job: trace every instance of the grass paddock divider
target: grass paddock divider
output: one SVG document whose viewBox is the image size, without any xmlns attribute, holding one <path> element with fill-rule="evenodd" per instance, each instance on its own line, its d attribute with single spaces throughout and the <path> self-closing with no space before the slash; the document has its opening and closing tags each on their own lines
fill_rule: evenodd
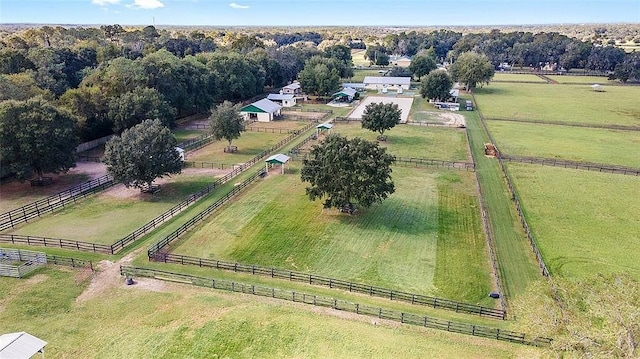
<svg viewBox="0 0 640 359">
<path fill-rule="evenodd" d="M 215 289 L 287 300 L 294 302 L 325 307 L 357 314 L 395 321 L 405 324 L 413 325 L 456 333 L 534 346 L 545 347 L 551 344 L 552 338 L 529 338 L 523 333 L 477 325 L 443 320 L 426 316 L 369 306 L 337 299 L 299 292 L 279 289 L 211 278 L 195 276 L 172 272 L 141 267 L 120 266 L 120 275 L 130 277 L 143 277 L 186 284 Z"/>
<path fill-rule="evenodd" d="M 450 310 L 457 312 L 504 320 L 506 319 L 506 310 L 492 308 L 440 298 L 411 293 L 364 284 L 305 273 L 257 265 L 237 263 L 168 253 L 157 253 L 151 260 L 188 265 L 194 265 L 202 267 L 250 274 L 305 283 L 353 292 L 412 304 Z"/>
<path fill-rule="evenodd" d="M 553 125 L 575 127 L 587 128 L 606 129 L 612 130 L 631 131 L 640 131 L 640 126 L 630 126 L 610 124 L 598 124 L 565 122 L 561 121 L 543 120 L 519 119 L 512 118 L 496 117 L 489 117 L 484 120 L 495 121 L 508 122 L 525 123 L 532 124 L 549 125 Z"/>
<path fill-rule="evenodd" d="M 617 174 L 635 176 L 640 176 L 640 168 L 594 163 L 587 162 L 566 160 L 551 158 L 524 156 L 503 154 L 499 153 L 500 158 L 509 162 L 516 162 L 566 168 Z"/>
</svg>

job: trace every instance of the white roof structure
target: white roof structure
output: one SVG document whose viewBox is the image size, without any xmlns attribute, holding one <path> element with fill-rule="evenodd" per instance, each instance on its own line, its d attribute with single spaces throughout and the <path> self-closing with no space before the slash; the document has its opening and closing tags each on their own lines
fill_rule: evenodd
<svg viewBox="0 0 640 359">
<path fill-rule="evenodd" d="M 292 94 L 269 94 L 267 97 L 268 100 L 276 101 L 291 100 L 295 98 L 296 97 Z"/>
<path fill-rule="evenodd" d="M 327 123 L 323 123 L 316 126 L 317 129 L 331 129 L 333 126 L 333 124 L 326 122 Z"/>
<path fill-rule="evenodd" d="M 368 76 L 364 78 L 363 83 L 367 84 L 394 85 L 405 85 L 409 86 L 411 78 L 409 77 L 380 77 Z"/>
<path fill-rule="evenodd" d="M 251 109 L 252 106 L 264 112 L 269 113 L 273 113 L 278 111 L 283 107 L 278 104 L 266 98 L 255 102 L 242 108 L 240 112 L 256 112 Z"/>
<path fill-rule="evenodd" d="M 1 335 L 0 336 L 0 358 L 23 359 L 29 359 L 35 354 L 42 351 L 47 342 L 25 332 L 17 332 Z"/>
<path fill-rule="evenodd" d="M 296 90 L 301 88 L 300 83 L 296 82 L 293 83 L 283 87 L 283 89 L 285 89 Z"/>
<path fill-rule="evenodd" d="M 363 89 L 365 88 L 365 84 L 363 83 L 342 83 L 342 87 L 345 88 L 352 88 L 357 90 L 358 89 Z"/>
<path fill-rule="evenodd" d="M 459 89 L 453 89 L 449 91 L 449 94 L 453 97 L 457 97 L 455 98 L 459 97 Z"/>
<path fill-rule="evenodd" d="M 350 97 L 354 97 L 357 92 L 354 88 L 349 87 L 345 87 L 340 91 L 333 94 L 333 96 L 336 96 L 342 94 Z"/>
<path fill-rule="evenodd" d="M 270 163 L 279 163 L 283 164 L 287 162 L 290 158 L 289 156 L 282 154 L 275 154 L 277 155 L 273 155 L 266 159 L 265 162 Z"/>
</svg>

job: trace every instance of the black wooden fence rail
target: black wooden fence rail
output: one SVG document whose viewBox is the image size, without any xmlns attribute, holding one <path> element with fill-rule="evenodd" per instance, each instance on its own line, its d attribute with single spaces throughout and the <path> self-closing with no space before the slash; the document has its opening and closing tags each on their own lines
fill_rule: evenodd
<svg viewBox="0 0 640 359">
<path fill-rule="evenodd" d="M 121 276 L 136 277 L 144 277 L 193 285 L 203 287 L 287 300 L 307 304 L 324 307 L 395 321 L 402 323 L 463 334 L 541 347 L 549 346 L 553 339 L 547 338 L 530 338 L 523 333 L 477 325 L 443 320 L 416 314 L 408 313 L 360 304 L 337 299 L 299 292 L 279 289 L 211 278 L 195 276 L 160 270 L 139 267 L 121 266 L 120 270 Z"/>
<path fill-rule="evenodd" d="M 486 307 L 440 298 L 411 293 L 364 284 L 305 273 L 269 267 L 231 262 L 167 253 L 158 253 L 150 259 L 167 263 L 175 263 L 185 265 L 195 265 L 201 267 L 251 274 L 322 286 L 354 292 L 413 304 L 451 310 L 458 312 L 477 315 L 497 319 L 506 319 L 506 312 L 500 309 Z"/>
<path fill-rule="evenodd" d="M 433 159 L 417 158 L 395 157 L 395 164 L 400 165 L 412 167 L 416 167 L 423 166 L 450 168 L 471 171 L 475 171 L 475 163 L 463 162 L 451 161 L 437 160 Z"/>
<path fill-rule="evenodd" d="M 293 133 L 297 133 L 301 130 L 291 129 L 281 128 L 259 127 L 254 127 L 248 126 L 244 129 L 249 132 L 256 132 L 271 133 L 288 134 Z"/>
<path fill-rule="evenodd" d="M 587 128 L 592 128 L 605 129 L 627 131 L 640 131 L 640 126 L 631 126 L 611 124 L 585 123 L 580 123 L 561 121 L 547 120 L 525 119 L 520 119 L 500 117 L 491 117 L 484 120 L 510 122 L 525 123 L 547 125 L 552 125 L 565 126 Z"/>
<path fill-rule="evenodd" d="M 594 163 L 548 158 L 523 156 L 500 154 L 500 158 L 505 161 L 535 164 L 550 166 L 584 170 L 626 175 L 640 176 L 640 168 L 629 167 Z"/>
<path fill-rule="evenodd" d="M 513 183 L 504 163 L 504 161 L 500 155 L 497 158 L 498 162 L 505 179 L 518 214 L 537 261 L 542 275 L 546 277 L 550 277 L 550 274 L 540 251 L 537 246 L 535 239 L 525 218 L 524 213 L 521 207 L 518 196 L 513 185 Z M 497 145 L 486 124 L 486 122 L 479 108 L 474 94 L 472 93 L 473 102 L 476 104 L 476 108 L 482 125 L 490 140 L 497 149 Z"/>
<path fill-rule="evenodd" d="M 13 244 L 34 246 L 57 247 L 67 249 L 94 252 L 108 254 L 113 254 L 112 247 L 108 245 L 92 243 L 72 240 L 43 237 L 29 236 L 18 235 L 0 234 L 0 243 L 9 243 Z"/>
<path fill-rule="evenodd" d="M 46 198 L 31 203 L 19 208 L 0 214 L 0 232 L 30 220 L 36 218 L 72 203 L 89 195 L 115 185 L 113 178 L 109 174 L 81 184 Z"/>
<path fill-rule="evenodd" d="M 66 266 L 70 266 L 76 268 L 78 267 L 83 268 L 88 268 L 92 271 L 94 271 L 93 263 L 91 261 L 70 257 L 65 257 L 47 254 L 46 256 L 48 265 L 49 264 L 62 265 Z"/>
<path fill-rule="evenodd" d="M 181 143 L 177 144 L 177 147 L 181 148 L 185 151 L 192 151 L 203 147 L 213 141 L 216 138 L 211 134 L 205 134 L 195 138 L 181 142 Z"/>
</svg>

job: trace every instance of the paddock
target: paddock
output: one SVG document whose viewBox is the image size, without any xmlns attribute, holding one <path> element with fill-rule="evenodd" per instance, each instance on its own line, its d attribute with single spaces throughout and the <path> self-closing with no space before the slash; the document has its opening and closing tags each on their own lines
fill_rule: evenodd
<svg viewBox="0 0 640 359">
<path fill-rule="evenodd" d="M 374 103 L 396 103 L 401 110 L 401 118 L 400 123 L 406 123 L 408 119 L 409 114 L 413 102 L 413 98 L 405 97 L 368 96 L 349 114 L 348 118 L 360 120 L 367 105 Z"/>
</svg>

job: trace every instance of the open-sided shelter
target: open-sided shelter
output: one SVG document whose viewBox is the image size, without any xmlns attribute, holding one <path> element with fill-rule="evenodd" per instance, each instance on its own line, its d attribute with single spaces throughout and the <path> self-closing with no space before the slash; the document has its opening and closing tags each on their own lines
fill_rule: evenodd
<svg viewBox="0 0 640 359">
<path fill-rule="evenodd" d="M 0 335 L 0 358 L 23 359 L 29 359 L 37 353 L 41 353 L 44 359 L 44 348 L 47 344 L 47 342 L 25 332 L 14 332 L 16 333 L 11 333 Z"/>
<path fill-rule="evenodd" d="M 269 122 L 274 120 L 281 114 L 281 110 L 282 106 L 272 101 L 265 98 L 248 105 L 241 108 L 240 112 L 245 118 L 245 120 L 256 120 L 259 122 Z"/>
<path fill-rule="evenodd" d="M 268 171 L 269 164 L 273 165 L 280 164 L 281 168 L 281 173 L 284 174 L 284 167 L 285 163 L 291 158 L 289 156 L 282 154 L 277 154 L 271 156 L 265 160 L 266 164 L 266 170 Z"/>
<path fill-rule="evenodd" d="M 321 134 L 319 133 L 323 131 L 327 131 L 330 133 L 331 130 L 333 126 L 333 124 L 328 122 L 326 122 L 316 126 L 317 132 L 317 134 Z"/>
<path fill-rule="evenodd" d="M 357 92 L 354 88 L 349 87 L 345 87 L 340 91 L 333 94 L 332 97 L 334 101 L 345 102 L 352 102 Z"/>
</svg>

